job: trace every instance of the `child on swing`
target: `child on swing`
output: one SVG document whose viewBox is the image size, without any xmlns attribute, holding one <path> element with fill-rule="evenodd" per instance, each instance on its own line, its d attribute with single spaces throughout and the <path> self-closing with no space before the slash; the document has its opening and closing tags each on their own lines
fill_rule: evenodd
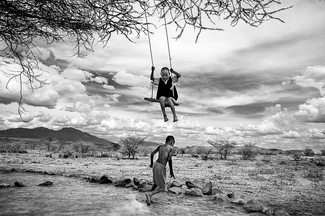
<svg viewBox="0 0 325 216">
<path fill-rule="evenodd" d="M 173 115 L 173 122 L 179 121 L 178 120 L 175 109 L 174 102 L 176 102 L 177 98 L 178 98 L 176 88 L 173 84 L 179 81 L 178 80 L 181 76 L 181 75 L 172 69 L 169 70 L 166 66 L 161 69 L 160 78 L 154 78 L 154 73 L 155 67 L 152 66 L 150 79 L 152 80 L 152 83 L 158 85 L 158 87 L 156 99 L 158 99 L 160 104 L 164 119 L 164 122 L 167 122 L 169 120 L 166 114 L 165 107 L 167 103 L 171 108 Z M 175 76 L 171 76 L 171 73 L 177 75 Z"/>
</svg>

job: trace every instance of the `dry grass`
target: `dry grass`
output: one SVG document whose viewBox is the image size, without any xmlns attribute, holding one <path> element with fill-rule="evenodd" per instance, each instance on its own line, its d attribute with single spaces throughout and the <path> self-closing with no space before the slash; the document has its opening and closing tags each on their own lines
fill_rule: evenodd
<svg viewBox="0 0 325 216">
<path fill-rule="evenodd" d="M 213 185 L 226 192 L 233 192 L 238 195 L 241 195 L 247 199 L 254 199 L 273 209 L 283 208 L 293 215 L 322 215 L 325 210 L 325 202 L 324 198 L 325 192 L 324 171 L 324 167 L 317 167 L 313 164 L 305 160 L 299 161 L 294 161 L 291 156 L 282 155 L 264 156 L 258 155 L 255 160 L 242 160 L 240 155 L 231 155 L 228 160 L 203 160 L 199 158 L 194 158 L 187 154 L 175 156 L 173 161 L 176 180 L 183 182 L 189 180 L 199 185 L 203 186 L 206 182 L 211 181 Z M 0 169 L 5 170 L 11 169 L 22 170 L 44 171 L 50 173 L 84 177 L 85 176 L 94 176 L 99 177 L 105 174 L 115 179 L 127 178 L 131 178 L 135 177 L 150 180 L 152 179 L 151 169 L 148 167 L 149 163 L 149 157 L 141 157 L 135 160 L 120 159 L 119 157 L 103 158 L 88 157 L 86 158 L 71 158 L 63 159 L 54 154 L 52 158 L 47 158 L 37 150 L 28 150 L 29 154 L 5 153 L 0 154 Z"/>
</svg>

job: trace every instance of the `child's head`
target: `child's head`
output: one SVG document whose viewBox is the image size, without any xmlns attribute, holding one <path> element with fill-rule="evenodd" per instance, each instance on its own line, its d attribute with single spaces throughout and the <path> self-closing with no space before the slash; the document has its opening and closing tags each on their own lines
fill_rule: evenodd
<svg viewBox="0 0 325 216">
<path fill-rule="evenodd" d="M 165 81 L 169 78 L 170 74 L 170 72 L 168 68 L 167 67 L 163 67 L 161 70 L 161 73 L 160 74 L 162 79 Z"/>
<path fill-rule="evenodd" d="M 175 138 L 174 137 L 170 135 L 171 136 L 167 136 L 166 139 L 165 143 L 171 145 L 169 146 L 174 146 L 175 142 Z"/>
</svg>

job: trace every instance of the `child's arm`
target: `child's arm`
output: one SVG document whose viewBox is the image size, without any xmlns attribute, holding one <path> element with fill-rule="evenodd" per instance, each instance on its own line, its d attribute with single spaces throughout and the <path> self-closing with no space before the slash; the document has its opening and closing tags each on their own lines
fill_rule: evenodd
<svg viewBox="0 0 325 216">
<path fill-rule="evenodd" d="M 172 149 L 169 153 L 168 157 L 168 161 L 170 173 L 171 177 L 175 178 L 173 171 L 172 160 L 173 151 Z"/>
<path fill-rule="evenodd" d="M 181 76 L 178 72 L 174 71 L 171 67 L 170 71 L 172 71 L 170 72 L 176 75 L 176 76 L 178 80 Z"/>
<path fill-rule="evenodd" d="M 161 146 L 159 146 L 151 153 L 150 158 L 150 168 L 154 167 L 153 166 L 153 161 L 154 155 L 159 151 L 159 147 Z"/>
</svg>

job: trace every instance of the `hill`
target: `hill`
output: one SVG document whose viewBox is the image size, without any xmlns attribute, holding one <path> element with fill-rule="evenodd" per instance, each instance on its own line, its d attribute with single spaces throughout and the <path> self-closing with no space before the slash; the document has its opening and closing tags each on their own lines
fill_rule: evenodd
<svg viewBox="0 0 325 216">
<path fill-rule="evenodd" d="M 67 128 L 63 128 L 57 131 L 42 127 L 30 129 L 26 128 L 15 128 L 4 130 L 0 130 L 0 137 L 9 138 L 17 138 L 40 139 L 44 139 L 48 140 L 49 138 L 58 140 L 63 141 L 67 141 L 74 142 L 83 141 L 90 142 L 99 147 L 108 148 L 106 147 L 111 146 L 116 149 L 120 147 L 119 144 L 110 141 L 105 139 L 99 138 L 90 134 L 71 127 Z"/>
</svg>

